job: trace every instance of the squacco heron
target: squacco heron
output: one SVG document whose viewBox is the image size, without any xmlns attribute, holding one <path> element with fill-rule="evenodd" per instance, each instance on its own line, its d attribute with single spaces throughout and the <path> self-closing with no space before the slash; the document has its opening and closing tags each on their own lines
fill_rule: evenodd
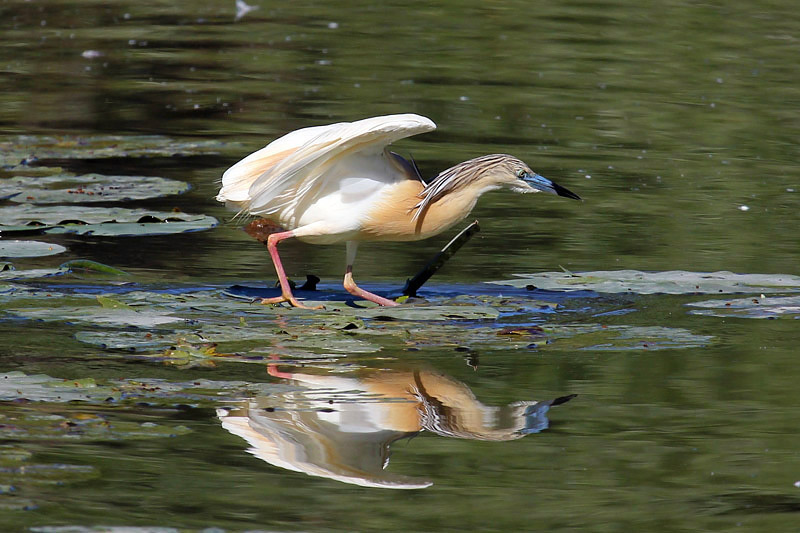
<svg viewBox="0 0 800 533">
<path fill-rule="evenodd" d="M 306 308 L 292 293 L 277 250 L 278 243 L 292 237 L 314 244 L 346 243 L 346 269 L 343 286 L 351 294 L 387 307 L 398 303 L 357 287 L 352 274 L 358 243 L 362 241 L 416 241 L 439 234 L 467 216 L 483 193 L 504 188 L 520 193 L 545 192 L 574 199 L 580 196 L 534 172 L 521 160 L 507 154 L 491 154 L 465 161 L 441 172 L 428 183 L 423 180 L 414 164 L 387 149 L 388 145 L 403 138 L 434 130 L 437 126 L 428 118 L 413 114 L 398 114 L 365 119 L 353 122 L 305 128 L 286 134 L 236 163 L 223 174 L 221 188 L 216 198 L 239 212 L 270 219 L 287 230 L 269 235 L 267 245 L 279 279 L 282 296 L 263 299 L 262 303 L 287 302 L 295 307 Z"/>
</svg>

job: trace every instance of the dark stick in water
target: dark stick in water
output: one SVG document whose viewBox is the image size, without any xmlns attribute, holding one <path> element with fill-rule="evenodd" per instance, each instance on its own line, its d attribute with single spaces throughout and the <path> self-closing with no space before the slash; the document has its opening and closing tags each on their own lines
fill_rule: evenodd
<svg viewBox="0 0 800 533">
<path fill-rule="evenodd" d="M 403 290 L 403 295 L 412 297 L 416 295 L 416 291 L 446 263 L 460 248 L 464 244 L 476 233 L 480 231 L 477 219 L 457 235 L 439 252 L 412 278 L 407 280 L 406 284 Z"/>
</svg>

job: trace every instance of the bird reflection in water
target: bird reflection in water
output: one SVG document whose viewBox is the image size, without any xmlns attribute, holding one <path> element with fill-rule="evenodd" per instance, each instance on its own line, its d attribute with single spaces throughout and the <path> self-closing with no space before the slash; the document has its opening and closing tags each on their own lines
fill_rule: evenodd
<svg viewBox="0 0 800 533">
<path fill-rule="evenodd" d="M 270 364 L 270 375 L 292 381 L 301 389 L 248 399 L 235 408 L 218 409 L 217 413 L 224 429 L 246 440 L 251 447 L 247 450 L 260 459 L 278 467 L 361 486 L 401 489 L 418 489 L 433 485 L 429 480 L 398 475 L 387 471 L 391 444 L 397 440 L 413 436 L 422 431 L 429 431 L 442 436 L 489 441 L 508 441 L 547 429 L 549 423 L 546 415 L 551 406 L 562 404 L 576 395 L 565 396 L 548 401 L 516 401 L 500 408 L 481 403 L 467 385 L 439 372 L 422 370 L 406 371 L 374 371 L 365 377 L 350 377 L 279 371 L 276 364 Z"/>
</svg>

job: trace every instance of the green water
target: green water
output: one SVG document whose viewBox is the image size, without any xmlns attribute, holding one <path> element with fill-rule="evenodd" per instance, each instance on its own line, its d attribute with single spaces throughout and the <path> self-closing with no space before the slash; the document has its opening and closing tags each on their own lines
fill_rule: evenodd
<svg viewBox="0 0 800 533">
<path fill-rule="evenodd" d="M 221 343 L 219 351 L 264 355 L 248 363 L 220 358 L 191 365 L 167 358 L 148 358 L 79 341 L 74 335 L 103 327 L 0 314 L 0 372 L 50 376 L 38 401 L 30 388 L 0 404 L 0 530 L 18 532 L 75 525 L 85 532 L 112 526 L 186 530 L 421 531 L 459 530 L 536 531 L 795 531 L 800 507 L 798 429 L 797 311 L 775 320 L 693 315 L 687 305 L 719 295 L 541 294 L 482 284 L 518 273 L 631 269 L 798 274 L 800 79 L 797 62 L 800 19 L 792 2 L 705 3 L 577 2 L 329 2 L 266 3 L 236 21 L 234 2 L 0 2 L 0 136 L 150 135 L 225 142 L 218 151 L 185 157 L 68 158 L 38 161 L 77 173 L 161 176 L 191 182 L 188 194 L 138 202 L 134 206 L 209 214 L 223 222 L 211 231 L 136 238 L 35 236 L 69 248 L 60 256 L 12 260 L 18 269 L 51 268 L 71 259 L 93 259 L 130 272 L 132 287 L 90 276 L 22 282 L 25 287 L 63 293 L 198 289 L 273 283 L 268 256 L 213 199 L 223 169 L 280 134 L 303 127 L 398 112 L 417 112 L 436 121 L 437 131 L 397 143 L 396 152 L 413 155 L 426 176 L 473 156 L 506 151 L 584 198 L 585 202 L 497 193 L 484 196 L 473 213 L 482 229 L 427 286 L 432 302 L 488 294 L 499 318 L 400 323 L 365 318 L 351 337 L 337 325 L 329 347 L 284 343 L 280 335 L 320 333 L 318 318 L 289 310 L 245 318 L 278 338 Z M 385 474 L 433 483 L 410 491 L 370 487 L 282 468 L 246 452 L 251 445 L 221 424 L 216 410 L 269 405 L 311 427 L 333 417 L 323 405 L 373 406 L 371 383 L 387 381 L 412 390 L 415 375 L 443 376 L 460 393 L 444 403 L 456 422 L 487 407 L 579 394 L 548 412 L 550 428 L 511 441 L 457 438 L 433 431 L 382 433 L 371 441 L 339 440 L 341 435 L 289 432 L 283 454 L 343 455 L 327 466 L 373 461 L 360 480 L 380 477 L 380 450 L 391 441 L 392 456 Z M 355 273 L 365 288 L 394 293 L 450 238 L 444 235 L 421 243 L 362 244 Z M 317 274 L 328 299 L 340 299 L 345 247 L 285 243 L 280 251 L 291 277 Z M 593 337 L 560 337 L 558 326 L 592 326 L 680 330 L 695 339 L 649 349 L 646 333 L 609 346 Z M 269 353 L 281 357 L 280 372 L 342 378 L 321 393 L 268 369 Z M 64 380 L 90 380 L 111 399 L 63 402 Z M 505 328 L 541 326 L 547 335 L 497 335 Z M 525 307 L 532 297 L 560 305 L 547 311 Z M 372 347 L 361 352 L 335 348 L 355 339 Z M 196 397 L 192 383 L 226 383 Z M 119 392 L 121 380 L 143 383 L 136 394 Z M 498 409 L 501 427 L 514 417 Z"/>
</svg>

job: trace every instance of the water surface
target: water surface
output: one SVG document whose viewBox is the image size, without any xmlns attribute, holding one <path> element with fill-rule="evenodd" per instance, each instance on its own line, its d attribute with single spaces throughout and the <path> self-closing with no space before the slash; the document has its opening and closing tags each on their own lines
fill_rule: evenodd
<svg viewBox="0 0 800 533">
<path fill-rule="evenodd" d="M 473 213 L 483 228 L 420 293 L 436 305 L 474 303 L 497 311 L 494 316 L 390 321 L 356 314 L 343 324 L 290 310 L 196 312 L 204 327 L 235 324 L 240 317 L 267 336 L 221 342 L 216 349 L 245 359 L 179 354 L 200 343 L 156 348 L 153 357 L 80 341 L 82 331 L 109 331 L 108 326 L 6 313 L 0 316 L 0 374 L 45 375 L 44 392 L 18 375 L 0 408 L 0 528 L 12 532 L 64 526 L 172 527 L 181 530 L 490 530 L 793 531 L 800 506 L 797 418 L 796 311 L 774 320 L 698 315 L 686 304 L 734 295 L 553 293 L 483 284 L 520 272 L 624 270 L 798 274 L 798 157 L 800 82 L 796 64 L 800 23 L 791 2 L 768 1 L 735 5 L 664 2 L 651 6 L 633 2 L 295 3 L 265 4 L 237 19 L 234 2 L 126 3 L 6 1 L 0 4 L 1 140 L 32 136 L 163 135 L 166 139 L 221 141 L 216 149 L 181 157 L 41 158 L 34 165 L 60 166 L 69 172 L 156 176 L 188 181 L 194 188 L 184 195 L 132 202 L 130 206 L 208 214 L 222 222 L 210 231 L 150 237 L 35 236 L 69 248 L 59 256 L 12 260 L 17 269 L 52 268 L 71 259 L 92 259 L 130 272 L 125 281 L 87 275 L 22 282 L 24 288 L 57 294 L 55 311 L 86 296 L 215 291 L 235 285 L 271 286 L 274 276 L 267 254 L 213 198 L 223 169 L 282 133 L 302 127 L 399 112 L 421 113 L 439 124 L 435 132 L 397 143 L 395 150 L 414 157 L 426 176 L 473 156 L 507 151 L 584 198 L 585 202 L 497 193 L 484 196 Z M 365 287 L 392 294 L 451 236 L 421 242 L 362 244 L 355 272 Z M 319 275 L 325 300 L 342 300 L 343 247 L 284 243 L 281 251 L 290 276 Z M 219 418 L 250 409 L 295 445 L 279 448 L 284 465 L 246 451 L 253 446 Z M 579 396 L 537 417 L 519 414 L 520 402 L 545 402 L 570 394 Z M 379 476 L 427 486 L 404 491 L 363 485 Z M 469 422 L 476 416 L 509 439 L 492 438 Z M 73 380 L 86 401 L 70 401 L 63 380 Z M 627 340 L 608 341 L 608 330 L 632 332 Z M 320 393 L 304 375 L 330 380 Z M 332 332 L 323 343 L 302 342 L 321 331 Z M 421 387 L 426 375 L 442 388 Z M 26 308 L 48 307 L 29 299 Z"/>
</svg>

